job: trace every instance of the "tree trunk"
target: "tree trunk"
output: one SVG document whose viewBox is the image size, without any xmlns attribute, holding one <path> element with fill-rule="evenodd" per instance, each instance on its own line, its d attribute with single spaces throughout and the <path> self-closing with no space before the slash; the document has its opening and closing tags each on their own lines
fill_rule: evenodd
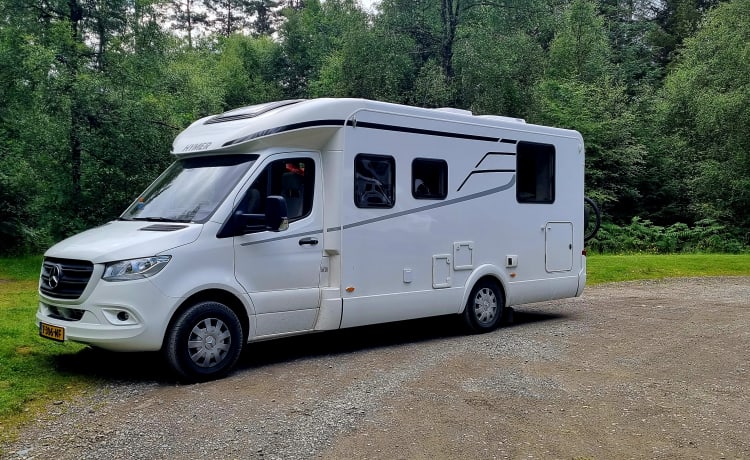
<svg viewBox="0 0 750 460">
<path fill-rule="evenodd" d="M 83 35 L 81 31 L 83 16 L 83 9 L 77 0 L 68 0 L 70 15 L 70 31 L 73 46 L 67 59 L 70 80 L 68 91 L 71 102 L 70 113 L 69 149 L 71 172 L 72 198 L 74 202 L 78 201 L 81 195 L 81 165 L 82 159 L 81 133 L 83 129 L 83 114 L 76 86 L 81 57 L 77 48 L 83 44 Z"/>
<path fill-rule="evenodd" d="M 453 55 L 453 51 L 457 27 L 459 19 L 460 4 L 460 0 L 455 0 L 455 6 L 452 0 L 441 0 L 442 35 L 440 54 L 440 64 L 449 83 L 454 77 L 454 71 L 452 63 Z"/>
</svg>

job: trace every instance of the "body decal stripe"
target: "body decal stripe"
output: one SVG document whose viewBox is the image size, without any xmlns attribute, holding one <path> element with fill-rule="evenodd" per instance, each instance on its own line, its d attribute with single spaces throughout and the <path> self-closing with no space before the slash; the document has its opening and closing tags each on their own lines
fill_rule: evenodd
<svg viewBox="0 0 750 460">
<path fill-rule="evenodd" d="M 508 152 L 487 152 L 482 158 L 475 166 L 475 168 L 478 168 L 483 161 L 489 156 L 516 156 L 516 153 Z"/>
<path fill-rule="evenodd" d="M 299 129 L 318 127 L 341 127 L 345 125 L 357 128 L 365 128 L 417 134 L 463 139 L 493 142 L 507 142 L 507 140 L 496 137 L 441 131 L 367 122 L 357 122 L 353 120 L 344 120 L 329 119 L 325 120 L 314 120 L 275 127 L 260 131 L 235 139 L 225 142 L 221 147 L 226 147 L 246 142 L 266 136 L 292 131 Z M 515 143 L 514 140 L 509 143 Z"/>
<path fill-rule="evenodd" d="M 449 132 L 408 127 L 367 122 L 355 122 L 352 120 L 348 120 L 346 125 L 358 128 L 366 128 L 384 130 L 408 133 L 444 137 L 493 142 L 500 142 L 501 138 L 495 137 L 485 136 L 461 133 Z"/>
<path fill-rule="evenodd" d="M 509 189 L 513 187 L 515 183 L 515 174 L 507 184 L 480 192 L 462 197 L 444 201 L 404 211 L 398 212 L 375 218 L 365 220 L 344 225 L 342 229 L 348 229 L 400 217 L 407 215 L 425 211 L 455 204 L 495 194 Z M 341 228 L 335 227 L 327 231 L 335 231 Z"/>
<path fill-rule="evenodd" d="M 451 205 L 495 194 L 512 188 L 515 184 L 515 175 L 504 185 L 462 197 L 444 201 L 412 209 L 394 213 L 383 216 L 343 225 L 342 227 L 332 227 L 325 229 L 325 232 L 334 232 L 392 219 L 429 210 Z M 288 235 L 256 241 L 242 243 L 241 246 L 246 246 L 287 239 L 308 236 L 323 233 L 323 229 L 316 230 Z"/>
<path fill-rule="evenodd" d="M 493 169 L 491 170 L 484 170 L 472 171 L 464 180 L 458 188 L 457 191 L 460 191 L 466 183 L 474 174 L 493 173 L 513 173 L 517 172 L 513 169 Z"/>
<path fill-rule="evenodd" d="M 250 141 L 254 139 L 299 129 L 315 127 L 340 127 L 344 125 L 344 120 L 313 120 L 311 121 L 303 122 L 280 126 L 256 132 L 252 134 L 225 142 L 221 147 L 225 147 Z"/>
<path fill-rule="evenodd" d="M 310 231 L 275 237 L 257 241 L 246 242 L 241 244 L 241 246 L 248 246 L 270 242 L 282 240 L 287 239 L 296 238 L 318 234 L 324 233 L 322 227 L 321 229 Z"/>
</svg>

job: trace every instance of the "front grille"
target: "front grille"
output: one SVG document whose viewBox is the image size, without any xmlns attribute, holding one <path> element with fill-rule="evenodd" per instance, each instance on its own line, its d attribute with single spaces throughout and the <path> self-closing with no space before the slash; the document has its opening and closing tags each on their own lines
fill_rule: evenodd
<svg viewBox="0 0 750 460">
<path fill-rule="evenodd" d="M 86 287 L 91 277 L 93 270 L 93 264 L 87 261 L 73 260 L 69 259 L 45 258 L 42 269 L 40 288 L 41 292 L 49 297 L 63 299 L 78 299 Z"/>
</svg>

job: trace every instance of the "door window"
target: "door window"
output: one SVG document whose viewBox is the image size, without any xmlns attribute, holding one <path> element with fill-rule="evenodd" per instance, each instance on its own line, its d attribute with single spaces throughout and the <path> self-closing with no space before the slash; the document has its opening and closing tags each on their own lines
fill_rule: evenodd
<svg viewBox="0 0 750 460">
<path fill-rule="evenodd" d="M 287 204 L 288 218 L 290 222 L 301 219 L 309 215 L 312 209 L 314 190 L 315 164 L 313 158 L 291 158 L 272 162 L 263 170 L 250 187 L 238 206 L 238 210 L 244 213 L 261 215 L 265 213 L 266 197 L 274 195 L 281 196 L 285 198 Z"/>
</svg>

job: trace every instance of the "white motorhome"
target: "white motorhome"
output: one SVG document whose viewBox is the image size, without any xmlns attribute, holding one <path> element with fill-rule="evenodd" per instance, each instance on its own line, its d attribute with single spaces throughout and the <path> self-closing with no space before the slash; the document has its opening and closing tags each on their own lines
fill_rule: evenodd
<svg viewBox="0 0 750 460">
<path fill-rule="evenodd" d="M 457 109 L 426 109 L 358 99 L 317 99 L 281 101 L 246 107 L 196 121 L 176 138 L 173 145 L 174 162 L 117 220 L 61 241 L 46 252 L 39 284 L 40 303 L 36 317 L 41 336 L 61 341 L 72 340 L 115 351 L 162 351 L 175 370 L 187 379 L 198 380 L 223 376 L 233 367 L 245 343 L 291 335 L 439 315 L 462 315 L 469 328 L 479 333 L 497 328 L 505 306 L 577 296 L 583 292 L 586 276 L 584 241 L 584 144 L 579 132 L 529 124 L 514 118 L 474 115 Z"/>
</svg>

